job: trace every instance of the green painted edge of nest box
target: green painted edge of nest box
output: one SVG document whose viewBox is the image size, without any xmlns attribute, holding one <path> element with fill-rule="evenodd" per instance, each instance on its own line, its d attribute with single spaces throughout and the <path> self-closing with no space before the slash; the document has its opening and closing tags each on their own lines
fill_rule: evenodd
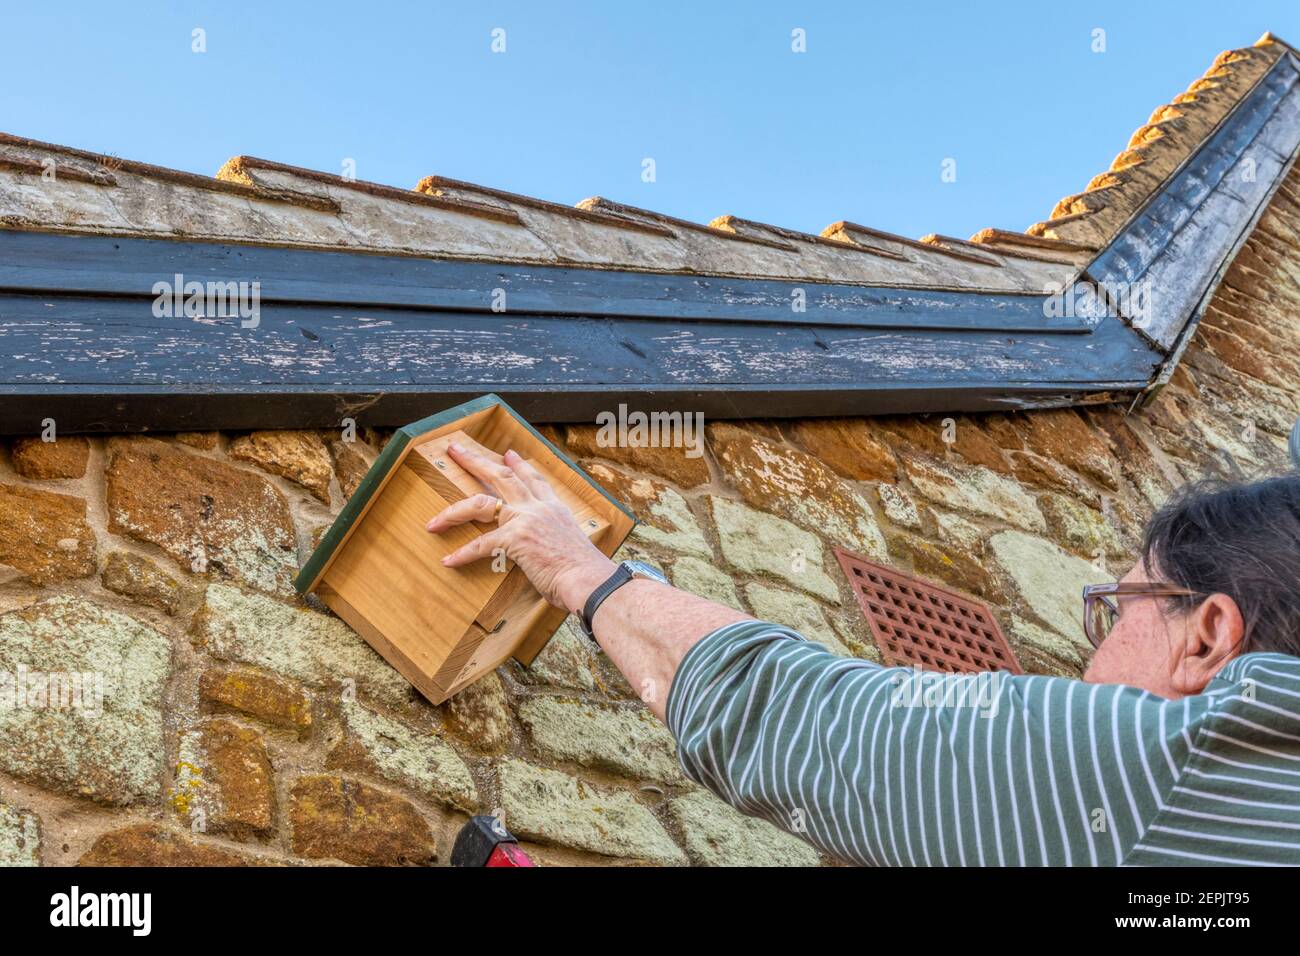
<svg viewBox="0 0 1300 956">
<path fill-rule="evenodd" d="M 636 524 L 638 520 L 630 509 L 611 495 L 566 454 L 547 439 L 497 395 L 489 393 L 397 429 L 293 581 L 298 593 L 307 592 L 324 566 L 344 539 L 354 522 L 361 516 L 370 500 L 401 456 L 402 452 L 412 440 L 427 432 L 495 405 L 499 406 L 545 445 L 562 461 Z"/>
</svg>

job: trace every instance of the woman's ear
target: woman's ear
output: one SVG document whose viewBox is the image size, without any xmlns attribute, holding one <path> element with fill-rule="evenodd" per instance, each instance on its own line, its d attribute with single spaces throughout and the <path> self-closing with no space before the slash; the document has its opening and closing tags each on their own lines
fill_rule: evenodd
<svg viewBox="0 0 1300 956">
<path fill-rule="evenodd" d="M 1175 661 L 1171 679 L 1174 686 L 1182 695 L 1200 694 L 1218 671 L 1239 654 L 1244 633 L 1244 621 L 1236 602 L 1226 594 L 1216 593 L 1205 599 L 1187 615 L 1181 654 Z"/>
</svg>

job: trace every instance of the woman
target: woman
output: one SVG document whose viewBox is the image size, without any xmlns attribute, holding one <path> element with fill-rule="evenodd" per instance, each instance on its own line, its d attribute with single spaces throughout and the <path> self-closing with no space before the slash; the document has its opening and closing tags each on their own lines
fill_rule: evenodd
<svg viewBox="0 0 1300 956">
<path fill-rule="evenodd" d="M 676 737 L 685 773 L 742 811 L 767 819 L 837 857 L 874 865 L 1095 865 L 1195 863 L 1298 864 L 1300 856 L 1300 475 L 1235 486 L 1196 486 L 1177 495 L 1150 521 L 1138 564 L 1117 584 L 1084 589 L 1084 631 L 1098 649 L 1083 681 L 1041 676 L 939 675 L 837 657 L 792 631 L 672 588 L 637 568 L 616 566 L 591 545 L 539 473 L 513 452 L 494 462 L 452 445 L 451 456 L 495 491 L 454 505 L 428 522 L 433 534 L 469 520 L 499 520 L 501 527 L 448 556 L 446 565 L 460 566 L 504 548 L 548 600 L 573 612 Z"/>
</svg>

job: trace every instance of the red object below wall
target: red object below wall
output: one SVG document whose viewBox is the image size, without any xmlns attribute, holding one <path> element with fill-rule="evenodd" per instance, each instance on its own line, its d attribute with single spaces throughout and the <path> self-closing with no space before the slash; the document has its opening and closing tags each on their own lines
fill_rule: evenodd
<svg viewBox="0 0 1300 956">
<path fill-rule="evenodd" d="M 535 865 L 527 855 L 516 844 L 501 844 L 494 849 L 485 865 L 489 867 L 534 867 Z"/>
<path fill-rule="evenodd" d="M 462 828 L 453 846 L 451 861 L 452 867 L 535 867 L 534 863 L 518 845 L 516 839 L 504 826 L 498 818 L 490 815 L 476 815 Z"/>
</svg>

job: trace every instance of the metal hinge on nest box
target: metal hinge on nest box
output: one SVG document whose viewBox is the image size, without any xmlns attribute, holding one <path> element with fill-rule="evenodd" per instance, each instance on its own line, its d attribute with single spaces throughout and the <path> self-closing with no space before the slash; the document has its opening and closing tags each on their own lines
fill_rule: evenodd
<svg viewBox="0 0 1300 956">
<path fill-rule="evenodd" d="M 960 673 L 972 673 L 1005 670 L 1018 675 L 1024 672 L 991 611 L 985 604 L 929 581 L 874 562 L 842 548 L 834 548 L 835 555 L 850 583 L 886 664 Z"/>
<path fill-rule="evenodd" d="M 453 441 L 497 461 L 512 448 L 542 473 L 592 541 L 604 554 L 612 555 L 635 525 L 635 517 L 495 395 L 489 395 L 399 429 L 367 474 L 294 582 L 300 592 L 313 592 L 433 703 L 440 703 L 511 656 L 527 666 L 559 627 L 568 612 L 550 606 L 505 555 L 456 569 L 442 567 L 442 557 L 497 527 L 495 522 L 472 522 L 436 536 L 425 531 L 426 522 L 451 504 L 487 490 L 446 453 Z"/>
</svg>

